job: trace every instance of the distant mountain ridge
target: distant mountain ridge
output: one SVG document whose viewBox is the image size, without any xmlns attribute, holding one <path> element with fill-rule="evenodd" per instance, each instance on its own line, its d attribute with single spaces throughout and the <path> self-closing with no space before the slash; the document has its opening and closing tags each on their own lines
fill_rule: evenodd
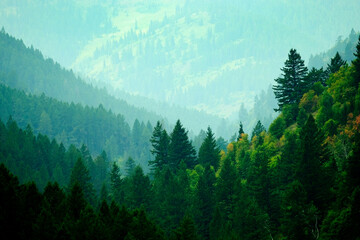
<svg viewBox="0 0 360 240">
<path fill-rule="evenodd" d="M 138 0 L 127 1 L 121 0 L 72 0 L 64 1 L 50 0 L 46 1 L 40 0 L 19 1 L 3 0 L 0 4 L 0 22 L 10 34 L 23 39 L 27 46 L 33 45 L 46 56 L 50 56 L 63 66 L 70 67 L 88 78 L 98 80 L 104 86 L 110 86 L 111 90 L 117 88 L 134 95 L 140 95 L 161 102 L 167 101 L 171 105 L 179 105 L 224 117 L 235 116 L 241 103 L 249 110 L 254 103 L 253 97 L 267 88 L 280 73 L 280 67 L 290 48 L 296 48 L 302 55 L 302 59 L 309 59 L 310 54 L 329 49 L 339 35 L 345 36 L 351 28 L 360 29 L 358 18 L 360 7 L 358 0 L 338 1 L 324 1 L 296 0 L 288 1 L 278 0 L 234 1 L 212 0 L 150 0 L 146 1 Z"/>
<path fill-rule="evenodd" d="M 186 127 L 191 129 L 196 133 L 201 129 L 205 129 L 208 125 L 219 126 L 221 119 L 195 110 L 188 110 L 184 108 L 176 108 L 173 110 L 165 104 L 159 104 L 157 108 L 152 108 L 150 111 L 140 104 L 136 106 L 127 103 L 126 98 L 131 96 L 126 94 L 116 97 L 109 95 L 107 90 L 103 88 L 97 88 L 92 85 L 85 82 L 74 74 L 72 70 L 66 70 L 49 58 L 45 59 L 40 51 L 33 48 L 26 47 L 22 40 L 18 40 L 8 34 L 2 29 L 0 33 L 0 81 L 13 88 L 21 89 L 33 94 L 39 95 L 43 93 L 47 96 L 55 98 L 62 101 L 78 103 L 90 106 L 97 107 L 101 104 L 106 109 L 111 109 L 114 113 L 123 115 L 126 120 L 131 126 L 136 119 L 145 122 L 150 121 L 153 125 L 156 121 L 161 120 L 168 126 L 174 123 L 177 119 L 181 117 Z M 140 102 L 135 97 L 132 97 L 134 103 Z M 155 110 L 161 110 L 162 116 L 156 113 Z M 196 120 L 190 120 L 195 116 Z"/>
<path fill-rule="evenodd" d="M 355 59 L 354 53 L 356 49 L 356 46 L 358 38 L 360 33 L 356 32 L 352 29 L 349 35 L 344 40 L 340 35 L 333 47 L 326 51 L 318 54 L 312 55 L 310 57 L 308 67 L 313 68 L 311 67 L 319 68 L 323 67 L 325 69 L 330 62 L 331 58 L 335 56 L 336 52 L 340 52 L 339 53 L 343 60 L 344 60 L 349 63 L 353 60 Z"/>
</svg>

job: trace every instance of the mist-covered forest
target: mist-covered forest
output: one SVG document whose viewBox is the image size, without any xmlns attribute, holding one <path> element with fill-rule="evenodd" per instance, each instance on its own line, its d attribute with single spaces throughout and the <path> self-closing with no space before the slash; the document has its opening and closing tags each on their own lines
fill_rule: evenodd
<svg viewBox="0 0 360 240">
<path fill-rule="evenodd" d="M 5 1 L 0 2 L 0 226 L 6 239 L 164 239 L 176 240 L 257 239 L 288 240 L 293 239 L 360 240 L 360 43 L 358 15 L 360 4 L 356 1 L 235 1 L 184 0 L 134 1 L 113 0 L 101 1 L 38 1 Z"/>
</svg>

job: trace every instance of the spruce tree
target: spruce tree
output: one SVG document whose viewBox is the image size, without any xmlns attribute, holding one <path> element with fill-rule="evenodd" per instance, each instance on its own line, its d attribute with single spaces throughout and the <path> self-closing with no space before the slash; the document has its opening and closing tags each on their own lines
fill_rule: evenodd
<svg viewBox="0 0 360 240">
<path fill-rule="evenodd" d="M 327 65 L 327 67 L 326 71 L 328 75 L 332 74 L 338 71 L 342 66 L 346 64 L 346 61 L 343 60 L 338 52 L 336 52 L 336 54 L 331 60 L 330 64 Z"/>
<path fill-rule="evenodd" d="M 205 239 L 209 239 L 210 229 L 210 225 L 214 211 L 215 199 L 214 200 L 215 185 L 216 179 L 214 171 L 210 166 L 206 166 L 204 172 L 200 176 L 195 190 L 196 206 L 198 213 L 195 217 L 199 232 Z"/>
<path fill-rule="evenodd" d="M 72 170 L 70 180 L 69 188 L 73 188 L 71 187 L 77 182 L 82 190 L 84 194 L 86 200 L 90 202 L 91 204 L 95 204 L 95 192 L 93 186 L 91 182 L 91 178 L 89 172 L 82 159 L 78 158 Z"/>
<path fill-rule="evenodd" d="M 262 124 L 260 120 L 259 120 L 254 128 L 252 132 L 252 134 L 251 138 L 253 138 L 255 136 L 260 136 L 260 133 L 267 130 L 265 128 Z"/>
<path fill-rule="evenodd" d="M 156 126 L 154 128 L 153 133 L 150 140 L 151 143 L 153 148 L 151 152 L 155 157 L 154 161 L 149 161 L 149 165 L 151 166 L 153 170 L 161 170 L 164 166 L 168 164 L 168 155 L 170 139 L 165 129 L 163 129 L 162 124 L 158 121 Z"/>
<path fill-rule="evenodd" d="M 175 232 L 175 238 L 173 239 L 180 240 L 196 240 L 200 238 L 197 235 L 195 225 L 193 220 L 190 216 L 186 215 L 185 215 L 179 227 Z"/>
<path fill-rule="evenodd" d="M 242 134 L 244 134 L 243 126 L 242 122 L 240 122 L 239 127 L 238 137 L 237 140 L 239 140 L 240 139 Z"/>
<path fill-rule="evenodd" d="M 113 198 L 114 201 L 119 204 L 119 203 L 123 203 L 124 198 L 123 187 L 123 181 L 121 178 L 120 168 L 118 166 L 114 161 L 111 171 L 110 176 L 110 180 L 111 190 Z"/>
<path fill-rule="evenodd" d="M 139 208 L 142 204 L 146 207 L 150 206 L 149 205 L 150 199 L 150 181 L 149 177 L 144 175 L 143 170 L 139 165 L 135 167 L 133 175 L 131 176 L 130 183 L 131 184 L 129 196 L 130 198 L 130 203 L 133 208 Z"/>
<path fill-rule="evenodd" d="M 309 72 L 305 79 L 304 80 L 303 88 L 304 92 L 306 92 L 312 88 L 313 88 L 314 84 L 318 82 L 320 82 L 322 86 L 326 86 L 326 80 L 328 77 L 327 71 L 324 71 L 323 68 L 317 69 L 313 67 Z"/>
<path fill-rule="evenodd" d="M 275 79 L 278 85 L 274 85 L 273 88 L 275 96 L 278 100 L 278 104 L 279 108 L 275 110 L 278 111 L 282 110 L 283 106 L 287 104 L 291 104 L 298 103 L 302 97 L 303 91 L 303 83 L 307 74 L 308 70 L 300 56 L 295 49 L 291 49 L 289 55 L 288 53 L 288 58 L 285 62 L 285 67 L 281 68 L 282 74 L 279 78 Z"/>
<path fill-rule="evenodd" d="M 327 170 L 324 166 L 324 164 L 328 159 L 328 154 L 326 148 L 324 144 L 324 137 L 322 133 L 318 128 L 312 115 L 309 115 L 308 119 L 305 125 L 301 130 L 300 134 L 301 148 L 300 158 L 296 170 L 296 179 L 300 181 L 307 193 L 308 200 L 309 202 L 313 201 L 316 207 L 323 208 L 326 204 L 326 200 L 328 196 L 329 192 L 329 188 L 330 180 L 327 174 Z"/>
<path fill-rule="evenodd" d="M 125 164 L 126 166 L 126 174 L 127 176 L 131 176 L 133 173 L 136 166 L 135 163 L 134 159 L 131 157 L 129 157 L 126 162 Z"/>
<path fill-rule="evenodd" d="M 198 162 L 204 166 L 210 165 L 217 169 L 219 164 L 220 158 L 220 151 L 217 146 L 214 136 L 210 127 L 208 127 L 207 131 L 207 135 L 202 144 L 199 150 L 199 153 Z"/>
<path fill-rule="evenodd" d="M 219 177 L 217 179 L 216 188 L 215 190 L 216 194 L 217 204 L 227 220 L 231 218 L 233 210 L 234 202 L 234 194 L 236 174 L 236 169 L 230 157 L 226 157 L 221 167 L 220 174 L 219 172 Z"/>
<path fill-rule="evenodd" d="M 191 168 L 195 166 L 196 164 L 196 152 L 192 144 L 188 138 L 188 133 L 182 125 L 180 121 L 181 120 L 178 120 L 170 136 L 171 141 L 169 147 L 169 165 L 171 169 L 178 169 L 179 165 L 181 161 L 184 161 L 187 167 L 187 168 Z"/>
</svg>

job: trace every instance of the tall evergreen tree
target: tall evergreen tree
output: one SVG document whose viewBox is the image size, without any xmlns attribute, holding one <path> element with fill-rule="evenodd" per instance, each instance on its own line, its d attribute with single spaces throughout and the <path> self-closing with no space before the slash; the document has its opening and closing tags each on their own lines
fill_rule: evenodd
<svg viewBox="0 0 360 240">
<path fill-rule="evenodd" d="M 203 239 L 209 239 L 210 231 L 210 225 L 214 211 L 215 199 L 214 200 L 215 186 L 216 178 L 213 170 L 208 164 L 205 169 L 202 175 L 200 175 L 195 191 L 196 205 L 196 209 L 199 211 L 195 218 L 198 228 L 199 234 L 205 238 Z"/>
<path fill-rule="evenodd" d="M 218 179 L 217 180 L 215 192 L 216 195 L 216 199 L 219 207 L 222 212 L 227 220 L 231 219 L 234 205 L 235 182 L 236 176 L 236 170 L 234 165 L 232 162 L 230 157 L 226 157 L 221 167 Z"/>
<path fill-rule="evenodd" d="M 324 164 L 328 159 L 328 154 L 324 145 L 324 138 L 319 128 L 318 129 L 314 119 L 310 113 L 308 120 L 305 125 L 302 129 L 300 133 L 301 148 L 300 159 L 297 167 L 296 173 L 296 177 L 304 187 L 305 191 L 307 192 L 308 200 L 309 202 L 313 201 L 316 207 L 323 209 L 324 205 L 327 204 L 325 199 L 328 199 L 331 181 L 327 175 L 327 170 L 324 166 Z"/>
<path fill-rule="evenodd" d="M 193 220 L 190 216 L 186 215 L 185 215 L 179 227 L 175 232 L 175 236 L 174 240 L 195 240 L 199 239 L 197 235 L 195 225 Z"/>
<path fill-rule="evenodd" d="M 254 128 L 252 132 L 252 134 L 251 138 L 253 138 L 255 136 L 260 136 L 260 133 L 267 130 L 265 128 L 262 124 L 260 120 L 259 120 Z"/>
<path fill-rule="evenodd" d="M 93 186 L 91 182 L 91 178 L 88 170 L 81 158 L 78 158 L 72 170 L 70 179 L 69 188 L 71 189 L 73 185 L 74 185 L 77 181 L 84 194 L 86 200 L 90 202 L 91 204 L 95 204 L 95 192 Z"/>
<path fill-rule="evenodd" d="M 126 169 L 124 170 L 126 170 L 126 174 L 127 176 L 131 176 L 132 175 L 134 171 L 136 166 L 135 163 L 134 159 L 132 157 L 128 157 L 128 158 L 125 164 Z"/>
<path fill-rule="evenodd" d="M 239 127 L 238 137 L 237 140 L 239 140 L 240 139 L 242 134 L 244 134 L 243 126 L 242 122 L 240 122 Z"/>
<path fill-rule="evenodd" d="M 307 74 L 308 70 L 300 56 L 295 49 L 291 49 L 289 55 L 288 53 L 288 58 L 285 62 L 285 67 L 281 68 L 282 74 L 283 75 L 276 79 L 277 85 L 274 85 L 273 88 L 275 96 L 278 100 L 278 107 L 277 111 L 282 110 L 283 106 L 287 104 L 299 103 L 303 93 L 303 82 Z"/>
<path fill-rule="evenodd" d="M 169 147 L 169 165 L 171 169 L 178 169 L 179 165 L 181 161 L 184 161 L 187 167 L 187 168 L 191 168 L 195 166 L 196 164 L 196 152 L 190 141 L 188 137 L 188 133 L 182 125 L 180 121 L 181 120 L 178 120 L 170 136 L 171 141 Z"/>
<path fill-rule="evenodd" d="M 133 175 L 131 176 L 130 183 L 131 184 L 129 196 L 130 204 L 133 208 L 139 208 L 142 204 L 146 207 L 150 206 L 149 205 L 150 199 L 150 181 L 149 177 L 144 175 L 142 168 L 139 165 L 135 167 L 135 169 Z"/>
<path fill-rule="evenodd" d="M 324 71 L 323 68 L 317 69 L 313 67 L 309 72 L 304 80 L 303 90 L 305 92 L 312 88 L 316 82 L 320 82 L 322 86 L 326 86 L 326 80 L 328 77 L 327 71 Z"/>
<path fill-rule="evenodd" d="M 220 151 L 217 146 L 214 136 L 210 127 L 208 127 L 207 131 L 207 135 L 202 144 L 199 150 L 199 153 L 198 162 L 204 166 L 210 165 L 217 169 L 219 164 L 220 158 Z"/>
<path fill-rule="evenodd" d="M 162 124 L 158 121 L 155 127 L 154 128 L 153 133 L 150 139 L 153 148 L 150 152 L 155 156 L 155 160 L 151 161 L 149 161 L 149 165 L 151 165 L 153 169 L 161 170 L 164 166 L 168 164 L 168 156 L 170 139 L 165 129 L 163 129 Z"/>
<path fill-rule="evenodd" d="M 111 191 L 113 199 L 117 204 L 123 203 L 124 199 L 123 185 L 123 181 L 121 178 L 120 168 L 118 166 L 114 161 L 110 174 L 110 179 Z"/>
<path fill-rule="evenodd" d="M 326 71 L 328 75 L 332 74 L 338 71 L 342 66 L 346 64 L 346 61 L 343 60 L 338 52 L 336 52 L 336 54 L 331 60 L 330 64 L 327 65 L 327 67 Z"/>
</svg>

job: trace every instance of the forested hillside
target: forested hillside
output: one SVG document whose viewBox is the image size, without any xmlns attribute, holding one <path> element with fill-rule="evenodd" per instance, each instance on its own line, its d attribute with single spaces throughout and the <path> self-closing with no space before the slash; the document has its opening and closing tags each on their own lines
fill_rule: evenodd
<svg viewBox="0 0 360 240">
<path fill-rule="evenodd" d="M 316 55 L 311 55 L 309 61 L 308 67 L 312 67 L 319 68 L 323 67 L 326 68 L 328 63 L 329 64 L 331 59 L 337 52 L 342 56 L 343 60 L 349 63 L 356 58 L 353 54 L 354 53 L 356 49 L 357 40 L 360 33 L 356 33 L 353 28 L 348 36 L 344 40 L 342 36 L 339 36 L 334 47 L 327 51 Z"/>
<path fill-rule="evenodd" d="M 107 110 L 100 104 L 97 108 L 89 107 L 84 107 L 79 104 L 60 102 L 52 98 L 47 97 L 43 94 L 39 96 L 24 93 L 26 92 L 13 89 L 0 84 L 0 119 L 5 123 L 11 116 L 24 130 L 29 124 L 35 133 L 45 134 L 51 139 L 55 138 L 60 143 L 67 147 L 72 144 L 78 147 L 84 144 L 90 149 L 93 154 L 100 154 L 104 149 L 108 154 L 110 159 L 115 160 L 122 158 L 124 162 L 127 157 L 132 156 L 137 162 L 147 169 L 148 160 L 151 160 L 149 139 L 152 131 L 152 126 L 150 122 L 144 123 L 136 119 L 130 127 L 122 115 L 117 115 Z"/>
<path fill-rule="evenodd" d="M 247 109 L 251 109 L 254 95 L 265 89 L 279 73 L 279 66 L 288 50 L 295 46 L 301 51 L 304 59 L 309 59 L 310 55 L 325 51 L 331 47 L 338 36 L 347 36 L 352 27 L 357 31 L 360 27 L 358 19 L 359 5 L 358 0 L 335 1 L 294 0 L 290 1 L 278 0 L 229 1 L 225 0 L 131 0 L 69 0 L 65 2 L 56 0 L 36 0 L 24 1 L 2 0 L 0 4 L 0 22 L 10 34 L 22 39 L 28 46 L 32 45 L 46 56 L 51 57 L 62 65 L 90 78 L 83 80 L 96 81 L 102 86 L 109 86 L 110 90 L 117 88 L 129 93 L 143 96 L 160 101 L 202 110 L 223 117 L 237 113 L 239 104 L 244 103 Z M 189 122 L 178 115 L 187 126 L 192 128 Z M 218 127 L 210 123 L 214 130 Z M 175 122 L 176 118 L 168 121 Z"/>
<path fill-rule="evenodd" d="M 34 137 L 29 127 L 21 131 L 12 119 L 0 126 L 0 137 L 5 144 L 1 145 L 0 160 L 19 175 L 24 182 L 30 177 L 48 174 L 48 179 L 55 180 L 56 173 L 48 168 L 57 163 L 52 156 L 58 156 L 59 168 L 64 172 L 62 187 L 50 182 L 40 194 L 34 183 L 21 184 L 4 166 L 0 165 L 1 191 L 1 226 L 9 229 L 24 226 L 12 234 L 24 238 L 45 239 L 63 237 L 77 239 L 86 238 L 117 239 L 298 239 L 359 239 L 360 232 L 360 43 L 359 37 L 355 53 L 355 59 L 348 64 L 337 54 L 332 57 L 326 69 L 307 68 L 298 50 L 291 49 L 273 88 L 278 104 L 277 110 L 280 114 L 271 124 L 268 131 L 259 120 L 252 132 L 246 133 L 241 123 L 235 141 L 228 144 L 224 152 L 209 126 L 197 153 L 189 138 L 188 132 L 179 119 L 170 133 L 159 120 L 152 131 L 150 142 L 153 161 L 149 162 L 152 174 L 146 175 L 140 166 L 136 166 L 130 157 L 121 170 L 116 162 L 109 162 L 104 152 L 93 161 L 85 146 L 78 150 L 72 146 L 67 150 L 62 146 L 42 135 Z M 23 164 L 29 175 L 23 179 Z M 44 181 L 39 181 L 40 190 L 44 187 Z M 39 151 L 53 153 L 39 155 Z"/>
<path fill-rule="evenodd" d="M 210 124 L 216 126 L 220 124 L 221 118 L 200 111 L 177 107 L 172 108 L 170 105 L 153 101 L 141 100 L 150 103 L 146 104 L 136 104 L 142 99 L 124 93 L 118 94 L 118 99 L 108 94 L 107 90 L 93 87 L 92 85 L 85 83 L 82 79 L 78 77 L 70 70 L 66 70 L 56 63 L 50 58 L 45 59 L 40 51 L 32 48 L 34 47 L 27 48 L 21 40 L 18 40 L 8 34 L 2 29 L 0 33 L 0 82 L 1 82 L 13 88 L 24 90 L 29 93 L 40 95 L 43 93 L 47 96 L 70 103 L 72 102 L 90 106 L 97 107 L 101 104 L 106 110 L 110 109 L 116 114 L 121 114 L 130 125 L 137 119 L 144 122 L 150 121 L 153 125 L 160 117 L 168 124 L 167 119 L 175 122 L 181 115 L 186 124 L 196 133 Z M 126 98 L 130 98 L 132 103 L 141 107 L 135 107 L 127 103 Z M 155 112 L 163 114 L 161 116 L 155 113 Z"/>
</svg>

